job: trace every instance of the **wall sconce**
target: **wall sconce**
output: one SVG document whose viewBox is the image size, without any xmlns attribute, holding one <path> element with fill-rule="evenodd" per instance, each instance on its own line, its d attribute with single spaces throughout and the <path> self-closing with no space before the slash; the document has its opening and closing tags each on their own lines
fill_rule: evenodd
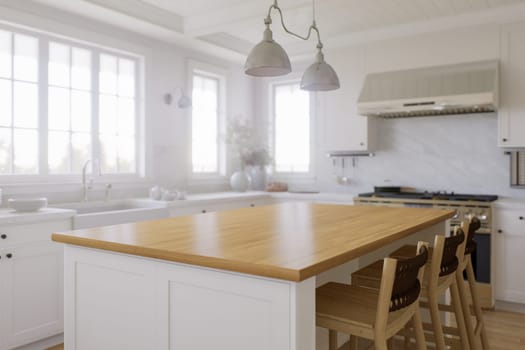
<svg viewBox="0 0 525 350">
<path fill-rule="evenodd" d="M 192 106 L 192 101 L 191 97 L 187 96 L 184 91 L 182 87 L 177 87 L 173 92 L 173 93 L 169 92 L 164 95 L 164 100 L 165 104 L 170 105 L 173 103 L 173 95 L 178 91 L 180 91 L 180 96 L 177 102 L 177 104 L 178 108 L 183 109 L 184 109 L 188 108 Z"/>
</svg>

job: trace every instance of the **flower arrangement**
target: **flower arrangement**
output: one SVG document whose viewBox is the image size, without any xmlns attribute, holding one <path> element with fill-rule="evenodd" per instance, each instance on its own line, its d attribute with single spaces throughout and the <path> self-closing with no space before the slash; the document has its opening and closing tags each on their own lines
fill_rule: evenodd
<svg viewBox="0 0 525 350">
<path fill-rule="evenodd" d="M 246 166 L 268 166 L 271 162 L 271 158 L 266 145 L 262 145 L 258 140 L 255 128 L 250 121 L 242 120 L 239 118 L 233 118 L 228 124 L 226 132 L 226 142 L 237 154 L 243 168 Z"/>
</svg>

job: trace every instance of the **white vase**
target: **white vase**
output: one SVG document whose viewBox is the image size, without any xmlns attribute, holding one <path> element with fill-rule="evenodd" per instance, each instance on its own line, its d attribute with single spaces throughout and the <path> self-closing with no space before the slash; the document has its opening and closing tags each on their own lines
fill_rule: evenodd
<svg viewBox="0 0 525 350">
<path fill-rule="evenodd" d="M 231 187 L 234 191 L 243 192 L 247 191 L 249 189 L 251 180 L 249 175 L 246 172 L 242 171 L 238 171 L 234 173 L 233 173 L 230 179 L 230 183 Z"/>
<path fill-rule="evenodd" d="M 252 190 L 259 191 L 264 191 L 266 190 L 267 182 L 267 175 L 266 168 L 263 166 L 253 166 L 250 168 L 251 186 Z"/>
</svg>

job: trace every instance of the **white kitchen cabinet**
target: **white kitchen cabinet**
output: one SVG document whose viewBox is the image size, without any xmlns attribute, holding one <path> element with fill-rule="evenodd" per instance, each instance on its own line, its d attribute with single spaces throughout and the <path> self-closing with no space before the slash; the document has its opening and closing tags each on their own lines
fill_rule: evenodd
<svg viewBox="0 0 525 350">
<path fill-rule="evenodd" d="M 370 151 L 374 150 L 375 119 L 357 115 L 357 101 L 366 75 L 365 50 L 352 48 L 343 55 L 335 55 L 329 60 L 338 73 L 341 81 L 353 82 L 352 83 L 342 84 L 340 89 L 333 91 L 328 94 L 317 94 L 318 106 L 317 118 L 319 125 L 323 126 L 324 144 L 323 150 L 327 152 L 336 151 Z"/>
<path fill-rule="evenodd" d="M 500 107 L 498 112 L 499 132 L 498 145 L 501 147 L 525 147 L 525 67 L 523 64 L 525 57 L 525 22 L 519 23 L 509 24 L 502 27 L 501 40 L 501 60 Z"/>
<path fill-rule="evenodd" d="M 525 266 L 525 255 L 523 251 L 525 244 L 525 205 L 512 206 L 496 207 L 494 211 L 495 218 L 494 222 L 495 232 L 493 236 L 493 261 L 495 262 L 494 273 L 495 289 L 496 299 L 513 302 L 525 303 L 525 275 L 523 272 L 523 266 Z"/>
<path fill-rule="evenodd" d="M 0 273 L 2 277 L 0 285 L 0 350 L 11 349 L 59 334 L 63 332 L 63 245 L 53 243 L 50 238 L 54 231 L 71 230 L 71 220 L 55 221 L 36 224 L 0 226 Z"/>
</svg>

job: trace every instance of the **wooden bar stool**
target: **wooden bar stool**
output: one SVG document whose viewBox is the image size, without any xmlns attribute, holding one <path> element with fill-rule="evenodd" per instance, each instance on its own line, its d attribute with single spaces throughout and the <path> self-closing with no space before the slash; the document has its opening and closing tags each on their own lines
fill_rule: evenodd
<svg viewBox="0 0 525 350">
<path fill-rule="evenodd" d="M 471 255 L 476 250 L 476 243 L 474 240 L 474 234 L 480 228 L 481 224 L 477 217 L 473 217 L 468 221 L 462 221 L 462 228 L 467 234 L 465 249 L 462 254 L 458 254 L 459 264 L 456 274 L 457 282 L 462 305 L 465 318 L 465 322 L 469 337 L 469 342 L 472 349 L 479 349 L 481 344 L 481 349 L 488 350 L 489 346 L 478 295 L 477 286 L 472 264 Z M 472 301 L 472 310 L 470 307 L 470 302 L 468 297 L 467 286 L 469 288 Z M 475 328 L 472 322 L 472 315 L 476 320 Z M 464 273 L 466 273 L 467 281 L 464 281 Z"/>
<path fill-rule="evenodd" d="M 427 300 L 420 304 L 430 310 L 431 324 L 424 324 L 425 329 L 434 332 L 428 340 L 433 342 L 438 350 L 446 350 L 446 341 L 450 345 L 456 345 L 450 337 L 445 338 L 445 333 L 458 337 L 462 348 L 466 350 L 470 348 L 468 332 L 466 326 L 457 283 L 456 273 L 459 263 L 457 252 L 464 251 L 466 242 L 463 230 L 458 228 L 454 236 L 448 237 L 436 235 L 433 246 L 430 250 L 430 260 L 426 267 L 425 278 L 421 296 Z M 368 287 L 373 289 L 377 288 L 381 279 L 380 260 L 357 271 L 352 274 L 352 284 L 356 286 Z M 439 300 L 448 290 L 450 291 L 452 307 L 448 306 L 444 311 L 453 312 L 456 318 L 457 328 L 447 326 L 443 327 L 439 312 Z M 404 258 L 413 256 L 413 246 L 405 245 L 390 255 L 394 258 Z"/>
<path fill-rule="evenodd" d="M 337 332 L 350 334 L 350 344 L 352 349 L 356 348 L 358 337 L 374 340 L 375 350 L 387 350 L 387 341 L 405 327 L 412 319 L 419 350 L 425 350 L 426 346 L 419 308 L 419 300 L 425 264 L 428 258 L 428 244 L 420 242 L 414 251 L 417 255 L 411 258 L 402 260 L 385 257 L 382 272 L 382 276 L 378 290 L 351 285 L 331 282 L 316 289 L 316 325 L 329 329 L 329 350 L 337 350 Z"/>
</svg>

